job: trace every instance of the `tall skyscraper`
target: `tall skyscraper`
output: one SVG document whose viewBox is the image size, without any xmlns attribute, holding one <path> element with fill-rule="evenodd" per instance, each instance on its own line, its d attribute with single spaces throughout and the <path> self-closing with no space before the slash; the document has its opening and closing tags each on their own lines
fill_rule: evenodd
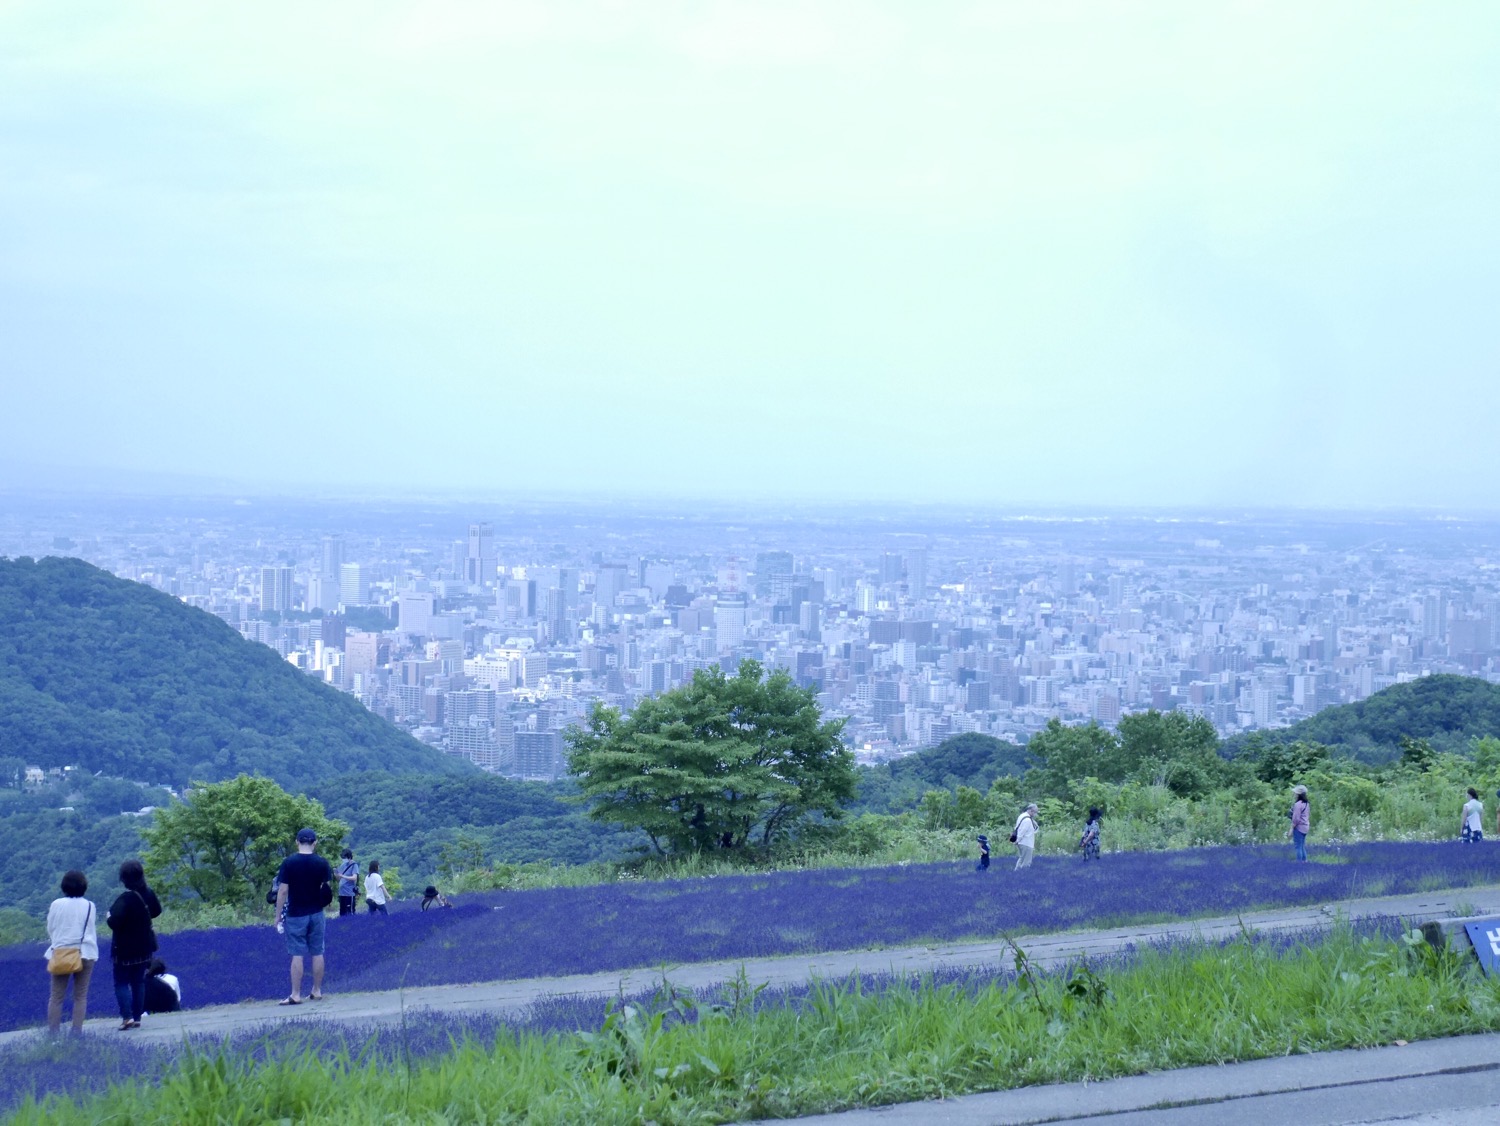
<svg viewBox="0 0 1500 1126">
<path fill-rule="evenodd" d="M 327 577 L 336 579 L 344 560 L 344 545 L 341 535 L 324 535 L 322 541 L 321 574 Z"/>
<path fill-rule="evenodd" d="M 928 557 L 926 548 L 920 548 L 907 553 L 905 562 L 908 593 L 913 600 L 925 597 L 927 590 L 927 575 Z"/>
<path fill-rule="evenodd" d="M 293 571 L 289 566 L 268 566 L 261 569 L 261 586 L 259 598 L 259 607 L 261 611 L 282 613 L 292 609 Z"/>
<path fill-rule="evenodd" d="M 345 563 L 340 566 L 339 577 L 339 599 L 345 606 L 355 606 L 367 604 L 368 599 L 368 583 L 365 566 L 358 563 Z"/>
<path fill-rule="evenodd" d="M 742 644 L 744 639 L 748 604 L 746 596 L 740 593 L 721 594 L 714 610 L 717 652 L 721 654 L 731 652 Z"/>
<path fill-rule="evenodd" d="M 496 576 L 496 559 L 494 553 L 492 527 L 488 522 L 469 524 L 464 579 L 468 585 L 486 587 L 494 584 Z"/>
<path fill-rule="evenodd" d="M 755 589 L 758 596 L 765 597 L 772 595 L 780 579 L 789 580 L 793 573 L 793 555 L 789 552 L 779 551 L 757 553 L 755 565 Z"/>
<path fill-rule="evenodd" d="M 315 572 L 309 584 L 307 609 L 332 612 L 337 610 L 340 599 L 341 571 L 344 560 L 344 542 L 340 535 L 326 535 L 322 537 L 320 560 L 316 561 Z"/>
</svg>

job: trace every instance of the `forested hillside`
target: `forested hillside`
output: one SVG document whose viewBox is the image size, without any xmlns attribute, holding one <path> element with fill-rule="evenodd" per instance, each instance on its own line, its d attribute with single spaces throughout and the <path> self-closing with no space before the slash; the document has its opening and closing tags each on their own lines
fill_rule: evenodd
<svg viewBox="0 0 1500 1126">
<path fill-rule="evenodd" d="M 264 774 L 293 789 L 349 770 L 454 770 L 454 763 L 365 709 L 358 701 L 298 671 L 267 647 L 247 640 L 220 619 L 146 586 L 117 578 L 76 558 L 0 559 L 0 755 L 44 767 L 71 765 L 131 780 L 180 786 L 192 780 L 217 781 L 243 772 Z"/>
<path fill-rule="evenodd" d="M 1473 739 L 1500 735 L 1500 687 L 1479 678 L 1453 675 L 1432 675 L 1388 687 L 1364 700 L 1327 709 L 1291 727 L 1238 736 L 1225 742 L 1224 752 L 1232 756 L 1257 743 L 1288 744 L 1299 742 L 1323 744 L 1336 753 L 1372 762 L 1389 761 L 1400 755 L 1402 738 L 1427 740 L 1437 752 L 1463 753 Z"/>
</svg>

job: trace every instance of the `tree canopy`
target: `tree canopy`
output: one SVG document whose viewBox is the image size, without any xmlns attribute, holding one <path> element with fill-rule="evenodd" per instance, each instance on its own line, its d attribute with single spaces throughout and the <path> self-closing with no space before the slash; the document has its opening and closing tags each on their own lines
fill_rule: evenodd
<svg viewBox="0 0 1500 1126">
<path fill-rule="evenodd" d="M 1228 765 L 1218 756 L 1218 737 L 1208 720 L 1180 712 L 1164 713 L 1153 710 L 1122 718 L 1116 734 L 1094 723 L 1067 727 L 1055 718 L 1027 744 L 1027 751 L 1038 765 L 1026 777 L 1027 785 L 1036 793 L 1061 797 L 1070 794 L 1070 784 L 1090 778 L 1106 782 L 1135 781 L 1160 784 L 1183 796 L 1199 796 L 1223 782 Z"/>
<path fill-rule="evenodd" d="M 243 775 L 229 781 L 193 787 L 185 800 L 156 811 L 153 824 L 142 832 L 147 848 L 145 862 L 154 879 L 167 892 L 216 904 L 254 903 L 268 889 L 283 859 L 296 849 L 294 837 L 301 828 L 312 828 L 318 835 L 317 852 L 335 863 L 348 828 L 343 822 L 328 818 L 321 804 L 305 796 L 288 794 L 268 778 Z"/>
<path fill-rule="evenodd" d="M 134 781 L 181 786 L 190 779 L 221 780 L 242 772 L 261 773 L 294 788 L 350 769 L 456 771 L 456 760 L 425 746 L 341 692 L 297 670 L 268 647 L 246 639 L 219 618 L 145 585 L 120 579 L 79 559 L 0 559 L 0 757 L 47 767 L 71 765 Z"/>
<path fill-rule="evenodd" d="M 627 718 L 616 709 L 596 702 L 585 728 L 569 732 L 569 767 L 592 806 L 590 816 L 644 832 L 657 852 L 682 852 L 724 845 L 769 844 L 811 813 L 837 818 L 855 790 L 853 755 L 840 741 L 841 721 L 823 721 L 812 692 L 797 686 L 783 669 L 766 676 L 760 664 L 746 659 L 732 678 L 719 669 L 698 670 L 690 683 L 639 703 Z"/>
</svg>

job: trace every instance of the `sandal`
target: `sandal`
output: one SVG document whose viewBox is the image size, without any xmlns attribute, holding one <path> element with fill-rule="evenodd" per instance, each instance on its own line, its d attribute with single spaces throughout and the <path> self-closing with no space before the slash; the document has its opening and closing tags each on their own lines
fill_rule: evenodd
<svg viewBox="0 0 1500 1126">
<path fill-rule="evenodd" d="M 301 1004 L 302 1001 L 291 996 L 288 996 L 287 998 L 277 1003 L 281 1006 L 293 1006 Z"/>
<path fill-rule="evenodd" d="M 325 995 L 321 993 L 312 993 L 308 999 L 312 1001 L 321 1001 L 325 999 Z"/>
</svg>

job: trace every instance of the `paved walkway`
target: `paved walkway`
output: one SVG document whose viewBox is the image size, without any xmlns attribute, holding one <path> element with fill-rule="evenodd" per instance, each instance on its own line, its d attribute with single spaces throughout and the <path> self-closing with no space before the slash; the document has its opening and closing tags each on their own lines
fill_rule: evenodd
<svg viewBox="0 0 1500 1126">
<path fill-rule="evenodd" d="M 1046 1123 L 1089 1124 L 1093 1126 L 1259 1126 L 1290 1122 L 1302 1126 L 1369 1126 L 1398 1122 L 1413 1126 L 1493 1124 L 1500 1109 L 1500 1034 L 1434 1039 L 1407 1045 L 1282 1057 L 1218 1066 L 1196 1067 L 1099 1082 L 1034 1086 L 1008 1091 L 796 1119 L 800 1126 L 1016 1126 Z"/>
<path fill-rule="evenodd" d="M 1014 964 L 1010 949 L 1004 942 L 990 941 L 736 960 L 559 977 L 415 988 L 397 991 L 329 995 L 324 1001 L 285 1009 L 270 1001 L 194 1008 L 181 1013 L 147 1016 L 144 1028 L 129 1035 L 133 1042 L 179 1042 L 185 1036 L 225 1036 L 285 1022 L 289 1018 L 312 1018 L 362 1024 L 398 1023 L 403 1011 L 434 1010 L 449 1014 L 515 1015 L 543 997 L 632 995 L 653 992 L 666 976 L 676 986 L 699 990 L 734 980 L 742 970 L 752 985 L 788 986 L 864 973 L 914 974 L 937 970 Z M 1078 958 L 1115 954 L 1133 945 L 1198 935 L 1208 939 L 1231 937 L 1244 927 L 1267 932 L 1326 926 L 1337 917 L 1403 916 L 1418 920 L 1446 918 L 1459 909 L 1500 915 L 1500 885 L 1361 899 L 1310 907 L 1278 909 L 1208 919 L 1016 938 L 1036 966 L 1051 967 Z M 0 1033 L 0 1045 L 41 1034 L 38 1029 Z M 88 1021 L 89 1029 L 104 1032 L 115 1027 L 113 1017 Z"/>
</svg>

